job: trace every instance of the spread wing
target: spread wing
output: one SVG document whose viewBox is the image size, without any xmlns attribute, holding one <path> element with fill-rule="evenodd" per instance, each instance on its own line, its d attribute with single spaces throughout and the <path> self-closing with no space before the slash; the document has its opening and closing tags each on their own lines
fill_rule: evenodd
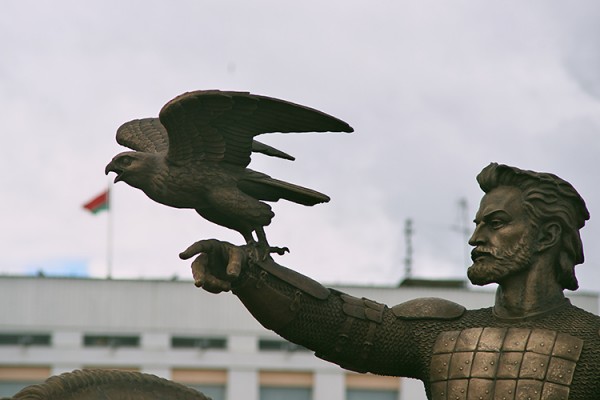
<svg viewBox="0 0 600 400">
<path fill-rule="evenodd" d="M 281 132 L 352 132 L 353 130 L 347 123 L 317 110 L 278 99 L 241 92 L 211 90 L 185 93 L 168 102 L 162 109 L 159 115 L 160 121 L 167 130 L 169 142 L 168 159 L 175 163 L 184 163 L 188 161 L 201 160 L 216 162 L 224 162 L 245 167 L 249 164 L 253 145 L 253 137 L 262 133 Z"/>
<path fill-rule="evenodd" d="M 137 151 L 156 153 L 159 152 L 166 152 L 169 147 L 169 141 L 167 131 L 157 118 L 145 118 L 143 119 L 138 119 L 127 122 L 120 126 L 117 131 L 116 139 L 119 144 Z"/>
<path fill-rule="evenodd" d="M 158 118 L 146 118 L 144 119 L 138 119 L 127 122 L 118 128 L 116 139 L 118 143 L 131 149 L 137 151 L 157 153 L 160 152 L 166 152 L 169 148 L 169 140 L 167 131 Z M 282 151 L 260 142 L 253 140 L 251 144 L 251 148 L 252 152 L 256 152 L 293 161 L 294 157 Z"/>
</svg>

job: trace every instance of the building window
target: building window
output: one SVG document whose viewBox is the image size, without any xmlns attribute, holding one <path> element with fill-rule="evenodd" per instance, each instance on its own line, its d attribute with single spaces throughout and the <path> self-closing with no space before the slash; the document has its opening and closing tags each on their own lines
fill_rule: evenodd
<svg viewBox="0 0 600 400">
<path fill-rule="evenodd" d="M 399 396 L 400 379 L 398 377 L 384 376 L 369 374 L 348 373 L 346 376 L 346 400 L 361 400 L 365 399 L 374 400 L 397 400 Z"/>
<path fill-rule="evenodd" d="M 108 347 L 112 348 L 125 347 L 140 347 L 140 336 L 114 335 L 84 335 L 84 347 Z"/>
<path fill-rule="evenodd" d="M 283 399 L 288 400 L 312 400 L 312 390 L 309 388 L 280 387 L 262 387 L 261 385 L 260 389 L 259 400 L 279 400 Z"/>
<path fill-rule="evenodd" d="M 397 400 L 399 395 L 397 390 L 373 389 L 346 389 L 346 400 L 362 400 L 366 399 L 373 400 Z"/>
<path fill-rule="evenodd" d="M 14 345 L 27 346 L 31 345 L 42 346 L 50 346 L 51 342 L 51 334 L 43 334 L 21 333 L 4 333 L 0 335 L 0 345 Z"/>
<path fill-rule="evenodd" d="M 13 396 L 22 389 L 28 386 L 44 382 L 50 375 L 50 367 L 14 367 L 6 366 L 4 367 L 0 367 L 0 397 L 11 397 Z"/>
<path fill-rule="evenodd" d="M 291 400 L 312 400 L 312 395 L 313 377 L 312 373 L 303 372 L 260 371 L 259 376 L 260 389 L 259 396 L 260 400 L 278 400 L 282 399 Z"/>
<path fill-rule="evenodd" d="M 259 351 L 286 351 L 290 352 L 299 351 L 310 351 L 310 350 L 300 345 L 290 342 L 286 340 L 276 339 L 259 339 Z"/>
<path fill-rule="evenodd" d="M 213 400 L 225 400 L 225 385 L 207 384 L 186 384 L 186 386 L 190 387 L 202 393 L 206 396 Z"/>
<path fill-rule="evenodd" d="M 195 337 L 173 336 L 171 339 L 171 348 L 183 348 L 214 349 L 225 349 L 227 345 L 227 341 L 225 338 L 211 337 Z"/>
<path fill-rule="evenodd" d="M 210 370 L 177 368 L 172 370 L 171 376 L 171 380 L 185 385 L 201 392 L 214 400 L 226 400 L 226 395 L 227 373 L 225 370 Z"/>
</svg>

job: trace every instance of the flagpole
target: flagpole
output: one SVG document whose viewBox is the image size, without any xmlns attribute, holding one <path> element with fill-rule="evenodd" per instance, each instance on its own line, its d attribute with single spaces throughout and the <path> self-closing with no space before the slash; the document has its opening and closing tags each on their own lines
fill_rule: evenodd
<svg viewBox="0 0 600 400">
<path fill-rule="evenodd" d="M 112 240 L 113 220 L 112 213 L 113 215 L 112 206 L 112 194 L 111 185 L 109 181 L 108 190 L 108 204 L 107 238 L 107 251 L 106 255 L 107 271 L 107 279 L 112 279 L 112 265 L 113 251 Z"/>
</svg>

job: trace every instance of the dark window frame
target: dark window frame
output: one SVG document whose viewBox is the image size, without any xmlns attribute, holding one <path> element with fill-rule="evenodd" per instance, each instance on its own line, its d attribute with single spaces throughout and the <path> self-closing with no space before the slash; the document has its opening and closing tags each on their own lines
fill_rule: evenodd
<svg viewBox="0 0 600 400">
<path fill-rule="evenodd" d="M 178 349 L 184 349 L 195 348 L 203 350 L 209 349 L 218 350 L 225 350 L 227 347 L 227 338 L 214 336 L 183 336 L 175 335 L 171 337 L 171 348 Z"/>
<path fill-rule="evenodd" d="M 13 333 L 0 333 L 0 346 L 52 346 L 52 335 L 49 333 L 41 333 L 19 332 L 15 332 Z"/>
<path fill-rule="evenodd" d="M 83 346 L 85 347 L 106 348 L 135 347 L 140 347 L 140 335 L 116 334 L 85 334 L 83 338 Z"/>
</svg>

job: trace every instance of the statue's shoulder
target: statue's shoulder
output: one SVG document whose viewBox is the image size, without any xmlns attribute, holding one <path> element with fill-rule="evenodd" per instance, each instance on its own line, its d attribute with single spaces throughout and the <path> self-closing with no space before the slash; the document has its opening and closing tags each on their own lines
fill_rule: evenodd
<svg viewBox="0 0 600 400">
<path fill-rule="evenodd" d="M 451 301 L 439 298 L 428 297 L 426 298 L 417 298 L 394 306 L 391 310 L 396 317 L 403 319 L 440 319 L 447 320 L 459 318 L 463 315 L 466 309 L 461 305 Z"/>
</svg>

